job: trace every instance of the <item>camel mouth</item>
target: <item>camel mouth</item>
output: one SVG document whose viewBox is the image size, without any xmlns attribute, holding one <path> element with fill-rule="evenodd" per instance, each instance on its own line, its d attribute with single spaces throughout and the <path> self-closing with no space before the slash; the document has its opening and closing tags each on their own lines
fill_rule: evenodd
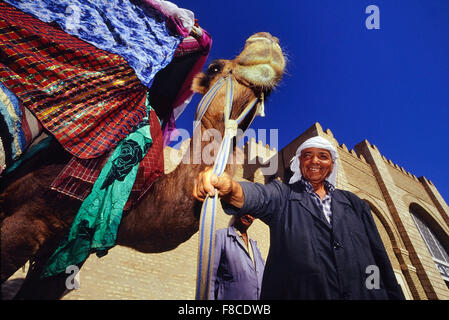
<svg viewBox="0 0 449 320">
<path fill-rule="evenodd" d="M 286 63 L 285 58 L 277 38 L 266 32 L 261 32 L 253 35 L 247 39 L 244 49 L 240 55 L 236 58 L 237 68 L 233 71 L 236 76 L 240 77 L 255 86 L 264 88 L 265 89 L 272 89 L 280 80 L 284 72 Z"/>
</svg>

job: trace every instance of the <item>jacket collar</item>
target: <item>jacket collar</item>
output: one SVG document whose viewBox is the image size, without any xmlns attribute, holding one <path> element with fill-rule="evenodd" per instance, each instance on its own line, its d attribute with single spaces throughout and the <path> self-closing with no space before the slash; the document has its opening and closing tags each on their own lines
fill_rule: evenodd
<svg viewBox="0 0 449 320">
<path fill-rule="evenodd" d="M 341 205 L 353 206 L 349 200 L 341 191 L 342 190 L 335 189 L 335 190 L 332 194 L 332 199 L 339 203 Z"/>
<path fill-rule="evenodd" d="M 317 219 L 327 226 L 326 227 L 330 229 L 331 227 L 330 225 L 324 217 L 324 214 L 321 213 L 319 208 L 314 202 L 311 198 L 311 194 L 310 196 L 305 189 L 305 187 L 302 183 L 298 182 L 291 186 L 291 191 L 289 196 L 289 200 L 295 200 L 299 201 L 300 205 L 302 206 L 311 214 Z"/>
<path fill-rule="evenodd" d="M 306 188 L 307 188 L 306 184 L 304 184 L 308 182 L 306 180 L 303 184 L 302 180 L 299 181 L 291 185 L 291 192 L 289 196 L 289 200 L 297 200 L 301 201 L 304 197 L 308 197 Z M 332 184 L 328 183 L 326 183 L 326 190 L 328 190 L 331 192 L 331 196 L 334 197 L 334 191 L 337 190 Z M 345 198 L 346 199 L 347 198 L 343 196 L 343 198 Z M 311 189 L 311 184 L 310 187 Z"/>
<path fill-rule="evenodd" d="M 310 193 L 314 193 L 313 187 L 311 183 L 306 179 L 303 177 L 300 178 L 299 182 L 304 188 L 306 192 Z M 324 187 L 326 191 L 326 192 L 331 194 L 335 189 L 335 188 L 331 183 L 326 180 L 324 180 Z"/>
<path fill-rule="evenodd" d="M 341 219 L 341 215 L 344 211 L 344 206 L 351 206 L 351 204 L 347 198 L 340 190 L 336 189 L 331 193 L 332 226 L 328 223 L 324 216 L 314 202 L 307 193 L 303 185 L 299 181 L 291 186 L 291 191 L 289 196 L 289 200 L 295 200 L 299 201 L 301 205 L 315 217 L 325 224 L 329 229 L 338 227 Z"/>
<path fill-rule="evenodd" d="M 249 254 L 245 245 L 233 226 L 229 226 L 227 231 L 227 235 L 231 237 L 234 237 L 234 241 L 237 241 L 238 243 L 249 257 Z M 252 247 L 254 244 L 253 240 L 248 237 L 249 242 L 250 240 Z"/>
<path fill-rule="evenodd" d="M 227 235 L 230 236 L 237 238 L 239 238 L 239 237 L 236 232 L 234 227 L 233 226 L 229 226 L 227 231 Z"/>
<path fill-rule="evenodd" d="M 332 214 L 333 228 L 338 230 L 343 219 L 342 219 L 346 209 L 349 207 L 352 207 L 352 205 L 348 198 L 344 195 L 344 193 L 337 189 L 332 193 L 332 199 L 331 206 Z"/>
</svg>

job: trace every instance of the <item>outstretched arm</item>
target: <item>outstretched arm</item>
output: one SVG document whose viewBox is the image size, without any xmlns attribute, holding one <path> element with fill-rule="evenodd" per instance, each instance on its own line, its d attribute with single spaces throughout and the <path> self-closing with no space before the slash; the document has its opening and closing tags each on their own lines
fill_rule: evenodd
<svg viewBox="0 0 449 320">
<path fill-rule="evenodd" d="M 239 215 L 244 214 L 250 214 L 254 217 L 260 219 L 267 224 L 271 224 L 272 218 L 279 213 L 284 211 L 283 209 L 288 199 L 287 194 L 289 188 L 285 186 L 280 182 L 275 180 L 265 185 L 249 182 L 240 182 L 234 181 L 226 172 L 218 177 L 212 173 L 212 169 L 208 168 L 201 172 L 196 179 L 193 194 L 196 199 L 200 201 L 204 201 L 207 195 L 211 196 L 215 196 L 215 188 L 218 192 L 218 196 L 222 199 L 222 207 L 227 214 Z"/>
</svg>

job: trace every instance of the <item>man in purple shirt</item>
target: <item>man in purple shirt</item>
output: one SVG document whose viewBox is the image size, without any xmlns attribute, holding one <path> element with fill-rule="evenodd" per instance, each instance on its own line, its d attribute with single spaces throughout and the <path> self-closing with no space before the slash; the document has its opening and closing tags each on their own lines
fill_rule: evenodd
<svg viewBox="0 0 449 320">
<path fill-rule="evenodd" d="M 209 299 L 214 300 L 258 300 L 260 296 L 262 280 L 264 268 L 264 261 L 258 248 L 255 241 L 249 238 L 247 230 L 255 218 L 247 214 L 239 217 L 232 217 L 231 221 L 228 228 L 221 229 L 216 231 L 215 242 L 215 255 L 209 294 Z"/>
</svg>

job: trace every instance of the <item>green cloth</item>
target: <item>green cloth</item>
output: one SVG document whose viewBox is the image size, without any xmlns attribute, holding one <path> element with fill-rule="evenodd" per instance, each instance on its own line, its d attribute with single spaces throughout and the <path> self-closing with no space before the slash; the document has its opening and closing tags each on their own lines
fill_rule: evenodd
<svg viewBox="0 0 449 320">
<path fill-rule="evenodd" d="M 68 266 L 84 262 L 90 254 L 96 252 L 99 257 L 104 256 L 115 244 L 117 231 L 121 221 L 123 209 L 126 203 L 136 178 L 139 163 L 147 152 L 152 143 L 149 126 L 149 111 L 150 107 L 147 100 L 147 115 L 141 127 L 121 141 L 104 167 L 96 181 L 91 192 L 82 204 L 74 220 L 69 234 L 64 239 L 48 261 L 41 278 L 55 275 L 64 272 Z"/>
</svg>

